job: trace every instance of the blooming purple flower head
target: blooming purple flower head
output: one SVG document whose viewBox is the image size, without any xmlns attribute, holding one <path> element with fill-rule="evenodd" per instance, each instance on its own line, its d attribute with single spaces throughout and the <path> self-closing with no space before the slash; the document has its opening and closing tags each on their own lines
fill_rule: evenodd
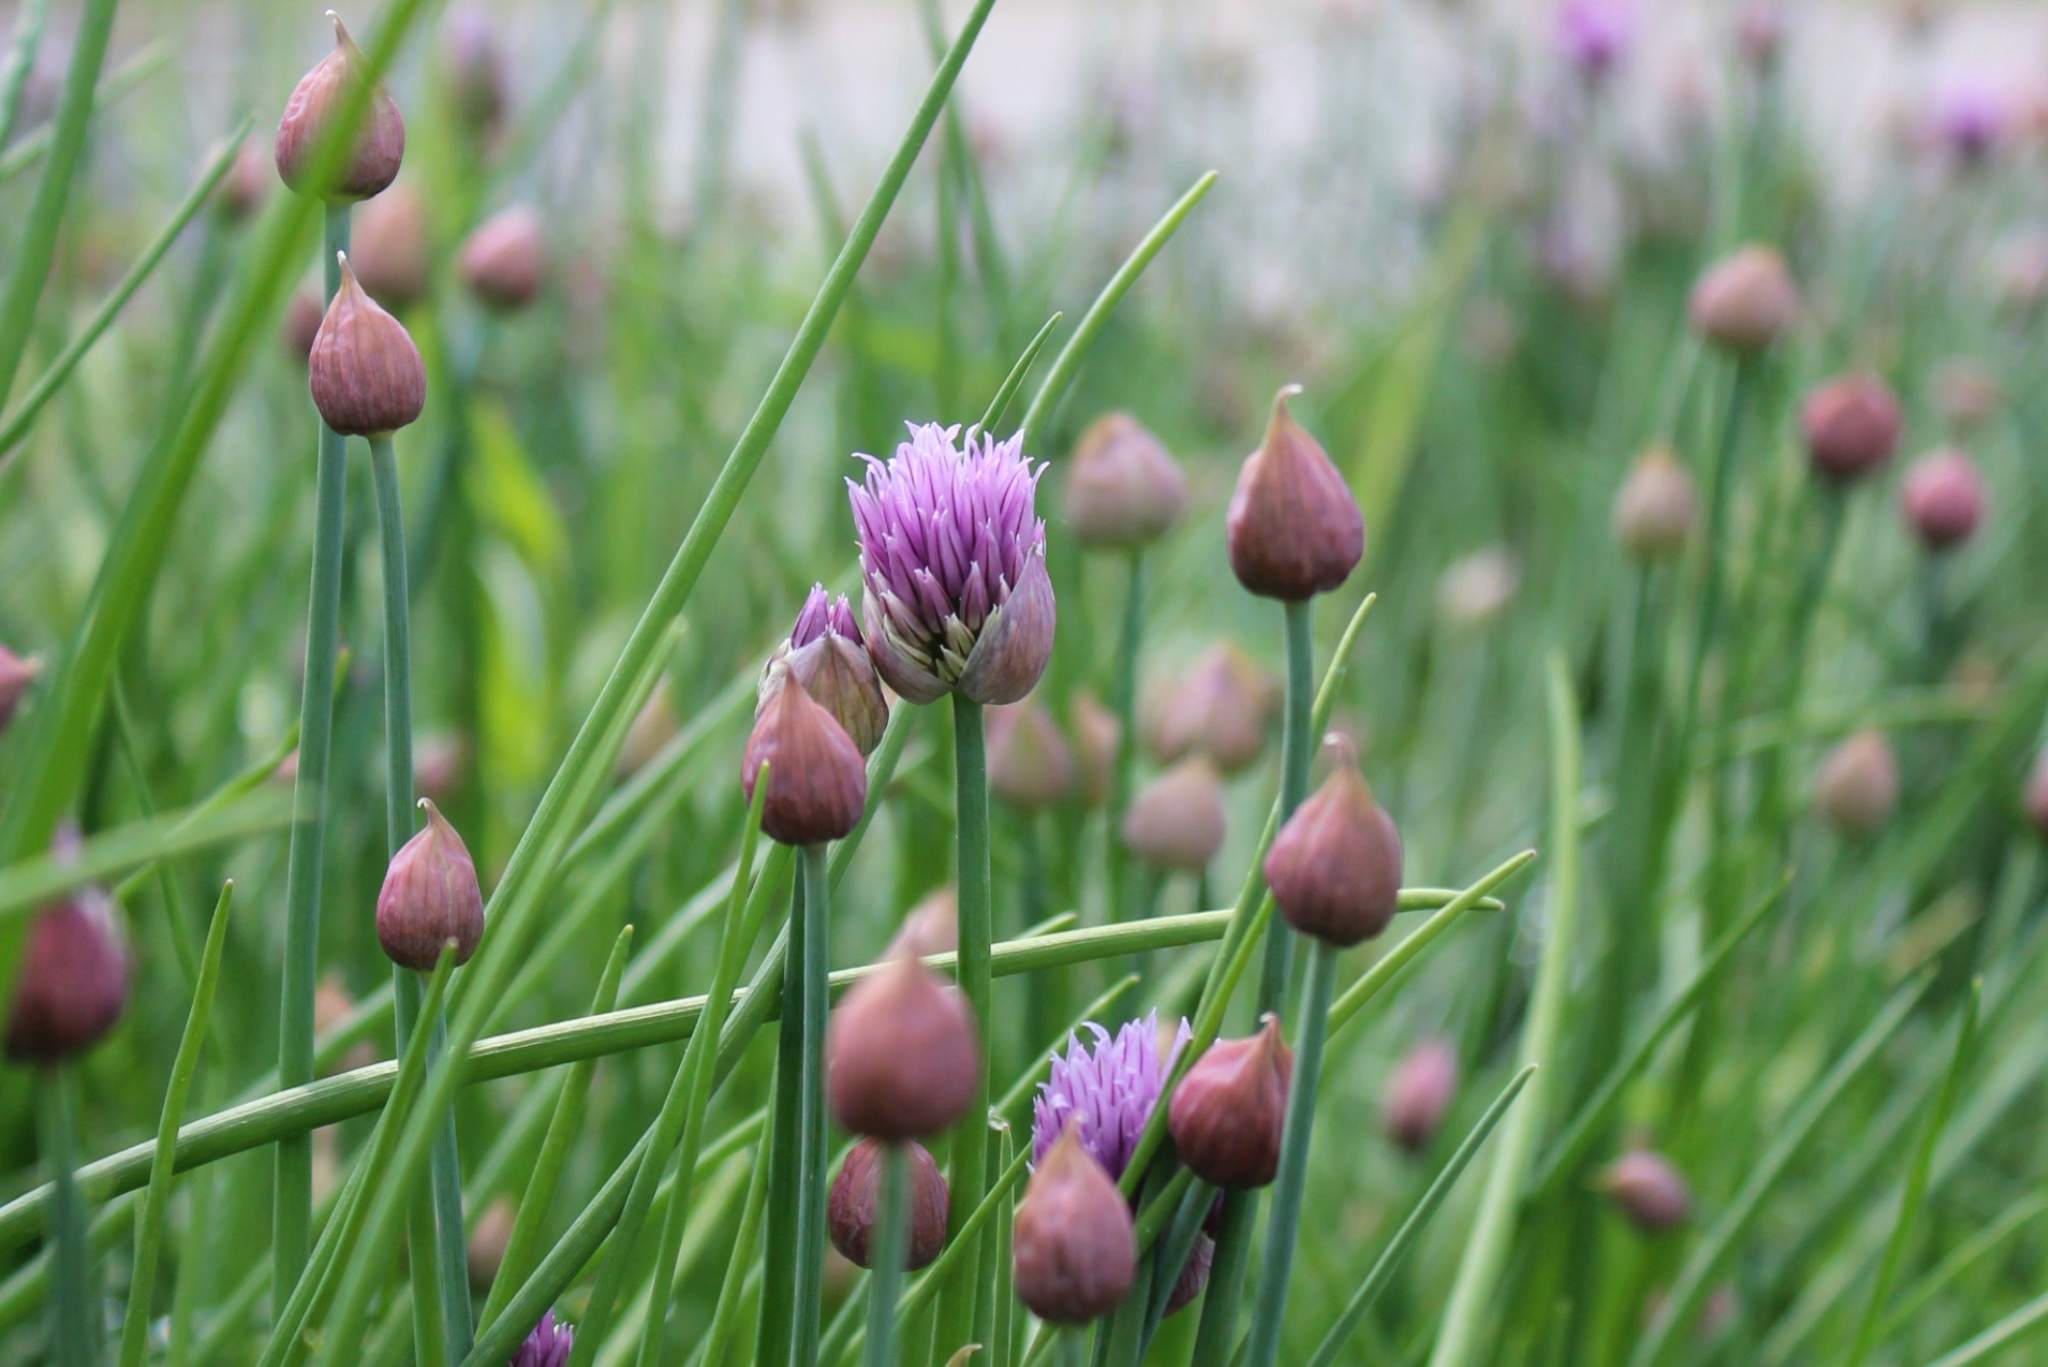
<svg viewBox="0 0 2048 1367">
<path fill-rule="evenodd" d="M 1095 1037 L 1092 1047 L 1073 1034 L 1064 1056 L 1054 1054 L 1048 1080 L 1041 1084 L 1034 1102 L 1033 1164 L 1041 1163 L 1067 1124 L 1078 1120 L 1081 1146 L 1116 1180 L 1122 1176 L 1179 1053 L 1193 1036 L 1186 1019 L 1180 1021 L 1169 1042 L 1162 1040 L 1156 1011 L 1125 1023 L 1113 1037 L 1092 1021 L 1084 1025 Z"/>
<path fill-rule="evenodd" d="M 1624 0 L 1564 0 L 1557 14 L 1557 38 L 1565 56 L 1584 78 L 1595 80 L 1605 77 L 1621 61 L 1633 37 L 1634 19 L 1632 7 Z"/>
<path fill-rule="evenodd" d="M 574 1330 L 571 1325 L 557 1320 L 554 1311 L 550 1308 L 508 1362 L 507 1367 L 567 1367 L 574 1344 Z"/>
<path fill-rule="evenodd" d="M 844 594 L 834 599 L 822 584 L 814 583 L 794 623 L 789 642 L 792 649 L 808 645 L 829 633 L 845 637 L 857 645 L 863 640 L 847 598 Z"/>
<path fill-rule="evenodd" d="M 1035 514 L 1036 484 L 1044 469 L 1022 454 L 1021 433 L 1004 442 L 959 426 L 912 425 L 910 438 L 886 461 L 862 454 L 868 466 L 863 482 L 848 481 L 864 576 L 863 617 L 868 648 L 885 683 L 911 702 L 929 703 L 955 690 L 974 702 L 998 704 L 1020 701 L 1036 684 L 1051 653 L 1056 606 L 1044 559 L 1044 523 Z"/>
</svg>

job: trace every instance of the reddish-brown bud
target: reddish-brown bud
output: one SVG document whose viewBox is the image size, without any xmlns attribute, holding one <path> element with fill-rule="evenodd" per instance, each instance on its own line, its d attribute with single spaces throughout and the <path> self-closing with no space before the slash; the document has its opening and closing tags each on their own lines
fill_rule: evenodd
<svg viewBox="0 0 2048 1367">
<path fill-rule="evenodd" d="M 312 348 L 324 318 L 324 311 L 318 295 L 309 290 L 300 289 L 294 292 L 288 304 L 280 336 L 286 353 L 303 365 L 309 362 Z"/>
<path fill-rule="evenodd" d="M 1017 1295 L 1040 1318 L 1059 1325 L 1087 1323 L 1115 1308 L 1129 1292 L 1136 1273 L 1135 1233 L 1129 1207 L 1113 1180 L 1080 1144 L 1077 1122 L 1071 1122 L 1034 1173 L 1015 1215 L 1013 1230 L 1014 1284 Z"/>
<path fill-rule="evenodd" d="M 1900 492 L 1901 508 L 1908 526 L 1929 552 L 1946 552 L 1970 538 L 1983 518 L 1985 493 L 1982 477 L 1968 455 L 1953 448 L 1937 451 L 1918 460 L 1907 473 Z"/>
<path fill-rule="evenodd" d="M 287 101 L 276 135 L 274 153 L 278 174 L 292 190 L 341 201 L 372 197 L 388 187 L 397 174 L 404 152 L 405 128 L 398 107 L 381 84 L 372 91 L 357 128 L 350 155 L 331 186 L 310 184 L 314 159 L 329 128 L 344 114 L 367 75 L 367 60 L 336 13 L 328 12 L 335 29 L 335 49 L 300 80 Z"/>
<path fill-rule="evenodd" d="M 213 193 L 215 212 L 222 221 L 230 224 L 244 222 L 260 208 L 272 185 L 272 170 L 259 146 L 246 140 L 239 148 L 229 168 Z"/>
<path fill-rule="evenodd" d="M 862 1138 L 852 1147 L 828 1191 L 827 1226 L 831 1243 L 846 1259 L 860 1268 L 870 1268 L 871 1241 L 877 1221 L 885 1155 L 884 1142 L 873 1138 Z M 915 1141 L 906 1142 L 910 1205 L 905 1270 L 917 1270 L 933 1262 L 945 1245 L 950 1201 L 949 1185 L 927 1150 Z"/>
<path fill-rule="evenodd" d="M 772 765 L 769 791 L 763 806 L 762 829 L 774 840 L 797 846 L 823 843 L 847 836 L 859 822 L 866 805 L 867 777 L 863 756 L 840 723 L 791 676 L 760 709 L 743 755 L 742 783 L 747 800 L 752 802 L 756 776 L 764 762 Z"/>
<path fill-rule="evenodd" d="M 546 247 L 541 221 L 532 209 L 521 206 L 501 211 L 474 230 L 461 248 L 457 264 L 459 274 L 472 293 L 489 308 L 508 311 L 526 306 L 539 294 L 546 274 Z"/>
<path fill-rule="evenodd" d="M 1618 491 L 1611 516 L 1615 537 L 1629 557 L 1641 561 L 1664 560 L 1682 551 L 1697 521 L 1697 497 L 1693 481 L 1670 447 L 1661 444 L 1650 448 L 1638 459 Z"/>
<path fill-rule="evenodd" d="M 500 1196 L 486 1207 L 468 1241 L 467 1248 L 468 1275 L 471 1286 L 478 1290 L 487 1290 L 496 1278 L 509 1245 L 516 1220 L 516 1213 L 510 1200 Z"/>
<path fill-rule="evenodd" d="M 1236 646 L 1220 642 L 1204 653 L 1191 668 L 1163 682 L 1151 711 L 1148 737 L 1152 751 L 1165 764 L 1195 752 L 1207 756 L 1223 774 L 1239 772 L 1256 762 L 1264 750 L 1276 694 L 1272 678 Z"/>
<path fill-rule="evenodd" d="M 1264 441 L 1243 463 L 1227 516 L 1227 546 L 1232 569 L 1244 587 L 1255 595 L 1299 602 L 1342 585 L 1363 555 L 1365 531 L 1358 503 L 1320 444 L 1291 417 L 1287 402 L 1301 387 L 1288 385 L 1276 394 Z"/>
<path fill-rule="evenodd" d="M 1247 1038 L 1216 1041 L 1191 1067 L 1173 1093 L 1169 1109 L 1169 1128 L 1181 1161 L 1204 1181 L 1229 1188 L 1253 1188 L 1271 1183 L 1278 1169 L 1294 1055 L 1281 1036 L 1278 1018 L 1268 1013 L 1259 1032 Z"/>
<path fill-rule="evenodd" d="M 453 941 L 457 965 L 468 962 L 484 932 L 484 906 L 474 863 L 461 837 L 430 800 L 419 802 L 428 822 L 392 858 L 377 902 L 376 923 L 380 944 L 395 963 L 424 973 L 433 969 L 444 946 Z"/>
<path fill-rule="evenodd" d="M 1710 266 L 1696 282 L 1689 301 L 1689 314 L 1693 330 L 1709 343 L 1738 354 L 1753 354 L 1769 348 L 1793 323 L 1800 307 L 1799 296 L 1781 255 L 1773 248 L 1751 243 Z"/>
<path fill-rule="evenodd" d="M 987 761 L 989 786 L 997 796 L 1019 808 L 1034 809 L 1055 805 L 1071 794 L 1075 783 L 1075 764 L 1071 751 L 1051 717 L 1033 697 L 1018 703 L 992 708 L 988 714 Z"/>
<path fill-rule="evenodd" d="M 2025 817 L 2036 832 L 2048 840 L 2048 746 L 2038 754 L 2028 775 L 2023 791 L 2022 805 Z"/>
<path fill-rule="evenodd" d="M 0 732 L 4 732 L 20 704 L 39 676 L 41 668 L 40 660 L 20 657 L 0 645 Z"/>
<path fill-rule="evenodd" d="M 1682 1176 L 1666 1158 L 1645 1148 L 1631 1149 L 1606 1170 L 1601 1179 L 1602 1188 L 1634 1224 L 1648 1232 L 1662 1232 L 1679 1226 L 1689 1218 L 1692 1196 Z"/>
<path fill-rule="evenodd" d="M 1398 1064 L 1388 1082 L 1381 1113 L 1387 1133 L 1400 1147 L 1412 1154 L 1425 1150 L 1437 1132 L 1455 1094 L 1460 1074 L 1455 1053 L 1447 1041 L 1431 1038 L 1418 1043 Z"/>
<path fill-rule="evenodd" d="M 1133 547 L 1151 543 L 1177 523 L 1185 510 L 1188 489 L 1181 469 L 1157 438 L 1128 414 L 1118 412 L 1101 417 L 1082 434 L 1066 470 L 1065 507 L 1067 519 L 1081 545 L 1097 547 Z"/>
<path fill-rule="evenodd" d="M 1159 869 L 1198 872 L 1209 866 L 1224 842 L 1227 818 L 1221 782 L 1212 764 L 1203 757 L 1182 760 L 1139 790 L 1124 814 L 1121 833 L 1124 842 L 1142 861 Z"/>
<path fill-rule="evenodd" d="M 101 890 L 87 888 L 40 909 L 29 929 L 7 1030 L 6 1056 L 16 1063 L 55 1064 L 86 1050 L 114 1027 L 129 997 L 131 969 L 128 947 L 113 902 Z"/>
<path fill-rule="evenodd" d="M 1358 767 L 1350 740 L 1334 735 L 1325 743 L 1336 759 L 1327 780 L 1302 803 L 1275 837 L 1263 867 L 1279 911 L 1296 930 L 1339 946 L 1354 945 L 1383 931 L 1397 910 L 1403 860 L 1402 843 L 1394 822 L 1375 801 Z"/>
<path fill-rule="evenodd" d="M 1897 805 L 1900 787 L 1900 776 L 1892 748 L 1881 732 L 1865 729 L 1847 737 L 1827 752 L 1814 781 L 1814 805 L 1826 821 L 1837 830 L 1851 836 L 1869 835 L 1884 825 Z"/>
<path fill-rule="evenodd" d="M 957 895 L 954 888 L 948 886 L 936 889 L 924 896 L 908 911 L 882 957 L 890 960 L 900 955 L 922 958 L 955 951 L 957 947 Z"/>
<path fill-rule="evenodd" d="M 1117 717 L 1099 702 L 1092 693 L 1082 690 L 1075 693 L 1070 702 L 1069 715 L 1079 779 L 1080 796 L 1088 806 L 1098 806 L 1108 799 L 1121 732 Z"/>
<path fill-rule="evenodd" d="M 427 206 L 415 183 L 408 181 L 371 200 L 355 214 L 348 260 L 364 290 L 384 308 L 403 312 L 426 298 L 429 289 L 431 247 Z"/>
<path fill-rule="evenodd" d="M 972 1015 L 958 990 L 940 981 L 914 957 L 900 956 L 857 984 L 831 1014 L 825 1045 L 828 1101 L 841 1126 L 854 1133 L 890 1141 L 930 1137 L 946 1130 L 971 1107 L 981 1075 L 980 1045 Z"/>
<path fill-rule="evenodd" d="M 425 404 L 425 373 L 420 353 L 402 324 L 367 295 L 343 256 L 340 285 L 325 314 L 308 356 L 309 388 L 323 420 L 337 434 L 370 436 L 389 433 L 416 421 Z"/>
<path fill-rule="evenodd" d="M 1903 421 L 1901 408 L 1888 386 L 1874 375 L 1852 374 L 1831 380 L 1813 391 L 1802 406 L 1801 427 L 1810 462 L 1820 476 L 1838 484 L 1847 484 L 1873 472 L 1890 459 L 1897 444 Z"/>
</svg>

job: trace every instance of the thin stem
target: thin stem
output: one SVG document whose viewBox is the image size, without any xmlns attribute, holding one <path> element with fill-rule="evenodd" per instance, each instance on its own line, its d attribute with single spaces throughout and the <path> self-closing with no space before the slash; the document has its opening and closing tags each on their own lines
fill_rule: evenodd
<svg viewBox="0 0 2048 1367">
<path fill-rule="evenodd" d="M 316 479 L 316 518 L 299 728 L 300 739 L 288 862 L 278 1064 L 279 1086 L 288 1088 L 309 1083 L 313 1076 L 313 1000 L 316 986 L 328 771 L 331 745 L 346 498 L 346 439 L 320 423 Z M 272 1249 L 274 1306 L 281 1306 L 306 1264 L 312 1200 L 310 1134 L 282 1138 L 275 1150 Z M 331 300 L 339 284 L 339 259 L 349 244 L 350 206 L 345 201 L 327 208 L 324 254 L 326 297 Z"/>
<path fill-rule="evenodd" d="M 1283 741 L 1280 820 L 1283 825 L 1306 795 L 1313 743 L 1311 711 L 1314 691 L 1311 599 L 1284 605 L 1287 664 Z M 1294 938 L 1269 927 L 1258 999 L 1258 1012 L 1283 1012 Z"/>
<path fill-rule="evenodd" d="M 70 1068 L 59 1065 L 46 1072 L 41 1080 L 42 1101 L 38 1107 L 43 1157 L 55 1184 L 53 1294 L 51 1305 L 51 1354 L 55 1367 L 89 1367 L 95 1360 L 91 1313 L 90 1263 L 85 1209 L 75 1179 L 76 1157 L 76 1080 Z"/>
<path fill-rule="evenodd" d="M 805 891 L 802 990 L 802 1104 L 797 1223 L 797 1275 L 793 1361 L 802 1364 L 816 1360 L 822 1296 L 826 1172 L 823 1058 L 825 1023 L 829 1008 L 829 913 L 830 881 L 825 845 L 815 844 L 802 849 L 801 868 Z"/>
<path fill-rule="evenodd" d="M 1333 945 L 1317 940 L 1310 945 L 1296 1068 L 1289 1096 L 1286 1128 L 1247 1358 L 1248 1367 L 1271 1367 L 1278 1359 L 1280 1332 L 1298 1232 L 1328 1011 L 1334 991 L 1338 951 Z"/>
<path fill-rule="evenodd" d="M 1678 772 L 1683 775 L 1697 725 L 1705 660 L 1717 631 L 1724 591 L 1728 523 L 1742 422 L 1753 383 L 1755 362 L 1743 360 L 1736 365 L 1721 429 L 1719 446 L 1711 478 L 1711 490 L 1705 534 L 1707 558 L 1693 645 L 1688 667 L 1679 739 L 1681 762 Z"/>
<path fill-rule="evenodd" d="M 771 1367 L 781 1367 L 789 1361 L 792 1335 L 796 1252 L 798 1248 L 798 1192 L 802 1123 L 802 992 L 805 921 L 803 911 L 804 885 L 800 879 L 792 889 L 784 949 L 782 999 L 768 1157 L 771 1169 L 756 1361 Z"/>
<path fill-rule="evenodd" d="M 894 1342 L 897 1308 L 902 1283 L 909 1212 L 908 1155 L 904 1144 L 884 1145 L 882 1180 L 869 1282 L 869 1312 L 863 1361 L 866 1367 L 894 1367 L 896 1360 Z"/>
<path fill-rule="evenodd" d="M 956 778 L 958 981 L 982 1040 L 991 1040 L 991 936 L 989 817 L 984 721 L 981 705 L 957 693 L 952 696 Z M 974 1099 L 955 1130 L 951 1180 L 952 1234 L 957 1237 L 966 1218 L 980 1203 L 986 1188 L 985 1118 L 988 1107 L 988 1080 L 984 1069 Z M 937 1344 L 947 1353 L 970 1340 L 977 1288 L 971 1277 L 955 1278 L 939 1303 Z"/>
<path fill-rule="evenodd" d="M 1111 704 L 1119 726 L 1104 828 L 1107 919 L 1111 924 L 1126 919 L 1129 876 L 1128 857 L 1121 834 L 1124 811 L 1129 801 L 1136 748 L 1135 694 L 1143 615 L 1144 558 L 1142 549 L 1133 549 L 1129 555 L 1127 586 L 1113 677 Z"/>
</svg>

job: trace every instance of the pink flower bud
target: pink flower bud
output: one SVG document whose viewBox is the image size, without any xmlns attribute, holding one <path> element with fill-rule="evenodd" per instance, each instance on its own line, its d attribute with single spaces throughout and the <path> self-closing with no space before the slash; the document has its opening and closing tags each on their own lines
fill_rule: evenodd
<svg viewBox="0 0 2048 1367">
<path fill-rule="evenodd" d="M 1169 1109 L 1169 1128 L 1181 1161 L 1204 1181 L 1229 1188 L 1253 1188 L 1269 1184 L 1276 1175 L 1285 1125 L 1294 1054 L 1281 1036 L 1278 1018 L 1268 1013 L 1258 1033 L 1242 1039 L 1218 1040 L 1195 1062 L 1174 1092 Z"/>
<path fill-rule="evenodd" d="M 885 1144 L 873 1138 L 862 1138 L 852 1147 L 830 1187 L 827 1202 L 827 1227 L 832 1246 L 855 1266 L 871 1268 L 872 1237 L 877 1223 Z M 913 1141 L 906 1143 L 910 1206 L 905 1270 L 918 1270 L 933 1262 L 945 1245 L 950 1205 L 949 1185 L 926 1148 Z"/>
<path fill-rule="evenodd" d="M 424 972 L 434 969 L 444 945 L 454 942 L 456 964 L 468 962 L 484 932 L 484 906 L 475 866 L 463 840 L 430 800 L 418 803 L 427 816 L 427 824 L 392 857 L 377 903 L 377 935 L 388 957 L 401 966 Z"/>
<path fill-rule="evenodd" d="M 1938 553 L 1950 550 L 1970 538 L 1983 518 L 1985 498 L 1983 479 L 1972 461 L 1964 452 L 1950 447 L 1920 458 L 1908 471 L 1900 491 L 1901 508 L 1907 524 L 1928 551 Z"/>
<path fill-rule="evenodd" d="M 894 1142 L 933 1136 L 951 1127 L 973 1104 L 982 1069 L 979 1038 L 971 1013 L 958 990 L 940 981 L 915 958 L 901 955 L 857 984 L 831 1014 L 825 1045 L 827 1099 L 836 1118 L 849 1132 Z"/>
<path fill-rule="evenodd" d="M 1690 297 L 1689 314 L 1693 330 L 1710 343 L 1733 353 L 1754 354 L 1767 349 L 1793 324 L 1801 303 L 1782 256 L 1773 248 L 1752 243 L 1713 265 L 1697 281 Z"/>
<path fill-rule="evenodd" d="M 880 680 L 845 596 L 833 599 L 820 583 L 812 587 L 788 640 L 779 646 L 769 662 L 757 694 L 757 714 L 779 689 L 785 675 L 794 676 L 812 698 L 839 722 L 862 755 L 870 754 L 879 743 L 889 717 L 889 707 Z"/>
<path fill-rule="evenodd" d="M 1668 446 L 1660 445 L 1651 448 L 1638 459 L 1617 493 L 1611 520 L 1616 538 L 1630 558 L 1644 562 L 1671 558 L 1682 551 L 1697 521 L 1697 498 L 1693 480 Z"/>
<path fill-rule="evenodd" d="M 1362 557 L 1365 534 L 1360 510 L 1351 491 L 1318 442 L 1295 422 L 1288 410 L 1288 399 L 1301 391 L 1299 386 L 1287 386 L 1277 393 L 1262 446 L 1244 461 L 1228 512 L 1226 529 L 1230 564 L 1240 582 L 1255 595 L 1297 602 L 1341 586 Z"/>
<path fill-rule="evenodd" d="M 1069 1124 L 1034 1173 L 1013 1219 L 1013 1245 L 1015 1293 L 1034 1314 L 1054 1324 L 1086 1323 L 1114 1309 L 1129 1292 L 1137 1269 L 1133 1222 L 1127 1203 L 1108 1173 L 1082 1148 L 1076 1122 Z"/>
<path fill-rule="evenodd" d="M 1827 822 L 1844 835 L 1865 836 L 1884 826 L 1899 801 L 1900 777 L 1893 750 L 1881 732 L 1866 729 L 1848 736 L 1826 754 L 1814 782 L 1814 805 Z"/>
<path fill-rule="evenodd" d="M 0 732 L 4 732 L 23 699 L 30 690 L 40 673 L 41 665 L 39 660 L 32 658 L 23 659 L 0 645 Z"/>
<path fill-rule="evenodd" d="M 957 947 L 957 895 L 954 888 L 949 886 L 936 889 L 922 897 L 907 913 L 883 955 L 882 959 L 892 959 L 901 955 L 922 958 L 955 951 Z"/>
<path fill-rule="evenodd" d="M 416 185 L 408 180 L 365 204 L 354 216 L 349 255 L 350 265 L 366 293 L 386 309 L 402 312 L 425 299 L 429 289 L 431 247 L 427 206 Z"/>
<path fill-rule="evenodd" d="M 1186 480 L 1180 468 L 1156 437 L 1127 413 L 1112 413 L 1097 420 L 1082 435 L 1066 471 L 1065 506 L 1067 519 L 1082 545 L 1098 547 L 1134 547 L 1152 542 L 1178 523 L 1187 503 Z"/>
<path fill-rule="evenodd" d="M 1197 757 L 1181 761 L 1138 791 L 1125 813 L 1120 832 L 1125 845 L 1145 863 L 1164 870 L 1200 872 L 1214 859 L 1225 838 L 1227 818 L 1221 782 L 1213 766 L 1205 758 Z"/>
<path fill-rule="evenodd" d="M 1382 1108 L 1383 1124 L 1394 1142 L 1413 1155 L 1426 1149 L 1436 1134 L 1457 1090 L 1459 1071 L 1456 1055 L 1447 1041 L 1432 1038 L 1420 1042 L 1397 1065 L 1387 1085 Z"/>
<path fill-rule="evenodd" d="M 1163 681 L 1151 714 L 1148 738 L 1153 752 L 1165 764 L 1193 753 L 1204 755 L 1223 773 L 1238 773 L 1256 762 L 1264 750 L 1276 697 L 1275 683 L 1259 665 L 1230 643 L 1219 643 L 1207 650 L 1191 667 Z"/>
<path fill-rule="evenodd" d="M 799 847 L 843 838 L 856 827 L 865 809 L 867 789 L 866 767 L 858 748 L 835 718 L 811 698 L 796 679 L 791 676 L 759 712 L 743 756 L 742 783 L 748 802 L 752 801 L 756 776 L 764 762 L 772 766 L 769 792 L 763 805 L 762 830 L 774 840 Z"/>
<path fill-rule="evenodd" d="M 355 134 L 353 148 L 331 187 L 308 184 L 314 159 L 330 126 L 343 114 L 367 73 L 367 61 L 336 13 L 329 11 L 335 32 L 335 49 L 300 80 L 287 101 L 276 135 L 274 153 L 278 174 L 291 189 L 340 201 L 372 197 L 388 187 L 399 170 L 405 143 L 404 121 L 396 105 L 381 84 L 372 92 Z"/>
<path fill-rule="evenodd" d="M 532 209 L 521 206 L 499 212 L 472 232 L 461 248 L 457 263 L 458 273 L 472 293 L 488 307 L 503 311 L 517 310 L 532 302 L 541 290 L 546 275 L 546 246 L 540 218 Z"/>
<path fill-rule="evenodd" d="M 425 373 L 420 353 L 401 323 L 366 295 L 344 255 L 340 286 L 327 310 L 308 356 L 310 391 L 323 420 L 333 431 L 345 435 L 382 435 L 416 421 L 425 404 Z"/>
<path fill-rule="evenodd" d="M 30 927 L 8 1023 L 5 1052 L 13 1062 L 52 1065 L 82 1052 L 102 1038 L 120 1018 L 129 997 L 131 969 L 128 947 L 113 904 L 103 891 L 87 888 L 40 909 Z"/>
<path fill-rule="evenodd" d="M 1874 375 L 1846 375 L 1823 384 L 1808 396 L 1801 413 L 1801 429 L 1811 463 L 1818 474 L 1836 484 L 1846 484 L 1873 472 L 1889 460 L 1897 444 L 1903 422 L 1901 408 L 1889 388 Z"/>
<path fill-rule="evenodd" d="M 1327 744 L 1336 761 L 1323 785 L 1300 805 L 1276 836 L 1263 867 L 1279 911 L 1296 930 L 1339 946 L 1351 946 L 1380 933 L 1396 914 L 1402 870 L 1402 842 L 1393 821 L 1375 801 L 1357 766 L 1354 750 L 1347 738 L 1333 736 Z"/>
<path fill-rule="evenodd" d="M 1049 714 L 1033 697 L 1018 703 L 994 708 L 988 713 L 987 762 L 990 789 L 1006 802 L 1026 810 L 1052 806 L 1068 797 L 1075 783 L 1075 766 L 1071 751 Z"/>
<path fill-rule="evenodd" d="M 1631 1149 L 1607 1169 L 1601 1180 L 1602 1187 L 1634 1224 L 1647 1232 L 1663 1232 L 1685 1223 L 1691 1212 L 1691 1195 L 1685 1180 L 1668 1160 L 1648 1149 Z"/>
<path fill-rule="evenodd" d="M 260 208 L 271 187 L 271 168 L 257 143 L 245 141 L 240 147 L 229 169 L 214 192 L 215 209 L 221 221 L 232 224 L 246 221 Z"/>
</svg>

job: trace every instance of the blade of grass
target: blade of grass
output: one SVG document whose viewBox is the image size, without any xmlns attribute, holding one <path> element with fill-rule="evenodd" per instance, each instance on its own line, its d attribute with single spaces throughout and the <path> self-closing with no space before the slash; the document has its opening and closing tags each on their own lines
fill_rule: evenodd
<svg viewBox="0 0 2048 1367">
<path fill-rule="evenodd" d="M 100 85 L 94 100 L 94 114 L 108 108 L 168 65 L 174 55 L 174 49 L 167 43 L 157 42 L 146 45 L 108 75 Z M 0 187 L 31 167 L 52 149 L 59 124 L 50 121 L 32 129 L 0 151 Z"/>
<path fill-rule="evenodd" d="M 0 870 L 0 923 L 24 922 L 38 907 L 67 892 L 154 865 L 160 861 L 284 826 L 290 818 L 290 804 L 282 794 L 262 793 L 208 808 L 210 801 L 98 833 L 81 842 L 72 861 L 44 853 Z"/>
<path fill-rule="evenodd" d="M 2016 1344 L 2048 1322 L 2048 1294 L 2044 1294 L 2028 1302 L 1981 1333 L 1953 1349 L 1933 1362 L 1929 1367 L 1963 1367 L 1989 1359 L 1992 1355 Z"/>
<path fill-rule="evenodd" d="M 996 391 L 977 426 L 981 431 L 993 431 L 1017 393 L 1042 349 L 1063 318 L 1063 313 L 1055 310 L 1026 346 Z"/>
</svg>

